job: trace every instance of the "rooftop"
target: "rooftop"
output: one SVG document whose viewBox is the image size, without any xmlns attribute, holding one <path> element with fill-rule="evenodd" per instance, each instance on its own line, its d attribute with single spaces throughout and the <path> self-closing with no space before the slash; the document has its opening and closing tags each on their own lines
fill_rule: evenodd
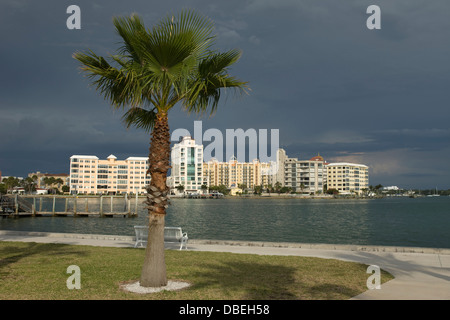
<svg viewBox="0 0 450 320">
<path fill-rule="evenodd" d="M 88 159 L 93 159 L 97 160 L 100 159 L 96 156 L 88 155 L 73 155 L 69 158 L 71 159 L 75 158 Z"/>
<path fill-rule="evenodd" d="M 361 164 L 352 163 L 344 162 L 338 162 L 334 163 L 328 163 L 327 166 L 356 166 L 366 168 L 368 168 L 368 166 Z"/>
</svg>

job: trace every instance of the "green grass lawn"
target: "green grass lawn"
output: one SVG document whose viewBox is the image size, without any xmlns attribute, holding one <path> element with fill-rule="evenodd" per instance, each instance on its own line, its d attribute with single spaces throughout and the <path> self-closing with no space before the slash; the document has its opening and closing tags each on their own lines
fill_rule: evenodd
<svg viewBox="0 0 450 320">
<path fill-rule="evenodd" d="M 99 247 L 58 244 L 48 244 L 13 242 L 0 242 L 0 300 L 51 299 L 65 300 L 76 299 L 90 300 L 95 299 L 111 299 L 206 300 L 230 300 L 253 299 L 270 300 L 274 299 L 291 300 L 296 299 L 313 300 L 348 299 L 367 290 L 366 282 L 370 274 L 366 273 L 367 265 L 337 260 L 294 256 L 266 256 L 243 254 L 166 250 L 167 275 L 169 280 L 178 280 L 188 282 L 192 285 L 183 290 L 144 294 L 126 292 L 120 289 L 121 283 L 139 280 L 144 257 L 144 249 Z M 81 289 L 68 290 L 66 282 L 71 275 L 66 272 L 69 265 L 77 265 L 81 271 Z M 389 273 L 382 271 L 381 276 L 382 283 L 394 278 Z"/>
</svg>

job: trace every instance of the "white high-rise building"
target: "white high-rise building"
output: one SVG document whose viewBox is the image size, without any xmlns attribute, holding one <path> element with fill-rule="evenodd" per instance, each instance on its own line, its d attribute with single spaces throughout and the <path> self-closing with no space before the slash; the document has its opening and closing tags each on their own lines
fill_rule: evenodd
<svg viewBox="0 0 450 320">
<path fill-rule="evenodd" d="M 203 174 L 203 145 L 197 145 L 194 140 L 189 136 L 185 136 L 180 141 L 172 147 L 171 158 L 171 177 L 169 180 L 172 192 L 179 193 L 177 187 L 183 184 L 184 188 L 183 192 L 188 193 L 196 193 L 201 192 L 201 187 L 204 183 Z"/>
</svg>

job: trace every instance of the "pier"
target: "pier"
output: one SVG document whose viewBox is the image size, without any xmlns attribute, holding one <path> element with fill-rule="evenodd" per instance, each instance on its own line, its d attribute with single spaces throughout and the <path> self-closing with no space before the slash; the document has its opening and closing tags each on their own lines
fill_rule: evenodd
<svg viewBox="0 0 450 320">
<path fill-rule="evenodd" d="M 83 197 L 77 196 L 32 196 L 30 201 L 26 198 L 17 194 L 0 195 L 0 216 L 9 218 L 30 217 L 55 216 L 90 217 L 90 216 L 107 217 L 121 216 L 124 217 L 137 217 L 138 213 L 138 194 L 135 199 L 134 211 L 131 210 L 131 204 L 132 200 L 126 195 L 123 197 L 101 195 L 96 197 L 90 196 Z M 114 211 L 114 200 L 123 200 L 124 211 Z M 97 210 L 90 210 L 88 201 L 93 199 L 98 199 L 99 203 Z M 43 206 L 44 199 L 51 199 L 51 209 L 47 208 L 44 211 Z M 64 209 L 61 211 L 61 204 L 59 210 L 57 210 L 57 199 L 60 203 L 61 199 L 64 199 Z"/>
</svg>

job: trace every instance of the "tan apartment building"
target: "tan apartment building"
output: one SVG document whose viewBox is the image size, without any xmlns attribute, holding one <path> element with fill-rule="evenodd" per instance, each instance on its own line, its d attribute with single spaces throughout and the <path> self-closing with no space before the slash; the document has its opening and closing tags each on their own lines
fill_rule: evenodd
<svg viewBox="0 0 450 320">
<path fill-rule="evenodd" d="M 65 185 L 69 185 L 70 175 L 65 173 L 58 174 L 44 173 L 37 171 L 38 172 L 28 174 L 28 177 L 33 178 L 35 175 L 37 178 L 36 183 L 37 181 L 36 187 L 39 188 L 49 187 L 52 188 L 56 188 L 60 191 L 62 191 L 62 186 Z M 61 179 L 62 183 L 58 182 L 56 182 L 51 185 L 46 184 L 45 182 L 45 178 L 53 178 L 56 180 Z"/>
<path fill-rule="evenodd" d="M 269 177 L 270 184 L 274 187 L 278 181 L 282 187 L 288 187 L 292 189 L 292 191 L 302 193 L 322 193 L 327 178 L 326 169 L 326 162 L 322 156 L 318 155 L 308 160 L 298 160 L 298 158 L 289 158 L 286 154 L 285 150 L 280 148 L 277 152 L 277 161 L 278 171 Z"/>
<path fill-rule="evenodd" d="M 129 157 L 124 160 L 119 160 L 113 155 L 108 156 L 107 159 L 100 159 L 96 156 L 88 155 L 74 155 L 70 157 L 70 192 L 76 194 L 108 194 L 137 193 L 141 194 L 146 192 L 146 187 L 150 182 L 150 178 L 147 174 L 148 166 L 148 157 Z"/>
<path fill-rule="evenodd" d="M 232 157 L 229 162 L 220 162 L 214 158 L 207 162 L 203 162 L 203 173 L 205 184 L 209 186 L 214 186 L 225 185 L 228 189 L 236 188 L 240 185 L 245 185 L 247 188 L 252 189 L 256 186 L 265 186 L 268 182 L 268 176 L 263 174 L 265 170 L 269 168 L 269 164 L 260 162 L 256 159 L 251 162 L 238 162 L 236 158 Z"/>
<path fill-rule="evenodd" d="M 319 155 L 308 160 L 299 160 L 296 158 L 286 158 L 284 165 L 285 176 L 284 179 L 284 187 L 290 187 L 295 192 L 315 194 L 318 193 L 323 193 L 324 181 L 326 181 L 326 175 L 325 160 Z"/>
<path fill-rule="evenodd" d="M 330 163 L 326 165 L 327 169 L 327 189 L 334 189 L 338 190 L 342 194 L 350 194 L 355 193 L 359 195 L 362 194 L 364 189 L 368 189 L 369 183 L 369 167 L 365 165 L 361 164 L 347 163 Z"/>
</svg>

